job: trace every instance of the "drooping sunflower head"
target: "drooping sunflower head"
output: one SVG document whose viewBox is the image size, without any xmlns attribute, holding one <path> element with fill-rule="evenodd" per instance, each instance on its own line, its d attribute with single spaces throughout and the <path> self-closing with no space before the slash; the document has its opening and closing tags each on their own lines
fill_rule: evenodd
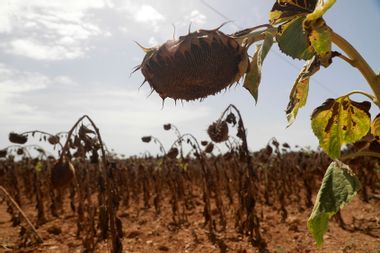
<svg viewBox="0 0 380 253">
<path fill-rule="evenodd" d="M 199 30 L 188 34 L 184 36 L 180 36 L 178 40 L 170 40 L 160 46 L 155 48 L 145 49 L 146 54 L 141 64 L 136 69 L 140 69 L 146 80 L 155 91 L 164 99 L 168 97 L 175 99 L 186 100 L 190 100 L 201 99 L 219 92 L 236 82 L 244 75 L 248 67 L 248 59 L 247 48 L 243 47 L 233 38 L 225 34 L 217 29 L 212 30 Z"/>
<path fill-rule="evenodd" d="M 74 176 L 75 172 L 75 170 L 73 164 L 65 159 L 61 160 L 58 160 L 54 165 L 51 170 L 51 183 L 54 188 L 60 188 L 68 185 L 72 180 Z"/>
<path fill-rule="evenodd" d="M 223 142 L 227 140 L 229 136 L 229 131 L 228 126 L 226 121 L 222 120 L 216 120 L 218 121 L 214 122 L 208 127 L 207 132 L 211 140 L 217 143 Z"/>
</svg>

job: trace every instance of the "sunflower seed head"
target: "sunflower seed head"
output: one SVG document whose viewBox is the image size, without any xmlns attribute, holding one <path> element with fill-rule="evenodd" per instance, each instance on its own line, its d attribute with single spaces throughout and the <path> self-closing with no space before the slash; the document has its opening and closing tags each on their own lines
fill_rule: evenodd
<svg viewBox="0 0 380 253">
<path fill-rule="evenodd" d="M 212 152 L 214 148 L 214 144 L 211 142 L 206 146 L 204 151 L 207 153 L 212 153 Z"/>
<path fill-rule="evenodd" d="M 53 167 L 51 173 L 51 182 L 54 188 L 60 188 L 68 185 L 71 181 L 74 176 L 75 171 L 74 167 L 70 161 L 66 161 L 65 159 L 61 160 L 58 160 Z"/>
<path fill-rule="evenodd" d="M 24 149 L 23 148 L 19 148 L 18 150 L 17 148 L 17 155 L 23 155 L 24 153 Z"/>
<path fill-rule="evenodd" d="M 243 47 L 233 38 L 216 29 L 212 30 L 199 30 L 184 36 L 180 36 L 178 40 L 170 40 L 158 47 L 148 50 L 142 62 L 138 67 L 152 88 L 164 99 L 168 97 L 175 99 L 192 100 L 201 99 L 219 92 L 239 80 L 246 71 L 248 66 L 248 58 L 247 49 Z"/>
<path fill-rule="evenodd" d="M 208 128 L 207 132 L 212 141 L 219 143 L 227 140 L 228 138 L 228 126 L 226 122 L 227 121 L 222 121 L 218 120 L 210 125 Z"/>
<path fill-rule="evenodd" d="M 201 141 L 201 145 L 204 146 L 206 146 L 208 143 L 208 141 Z"/>
<path fill-rule="evenodd" d="M 179 153 L 178 149 L 174 147 L 172 148 L 171 148 L 167 154 L 167 158 L 168 157 L 171 159 L 175 159 Z"/>
<path fill-rule="evenodd" d="M 9 135 L 9 141 L 13 143 L 20 144 L 24 144 L 26 143 L 28 139 L 26 135 L 22 135 L 12 132 Z"/>
<path fill-rule="evenodd" d="M 52 135 L 48 137 L 48 141 L 51 145 L 55 145 L 59 143 L 60 139 L 60 137 L 56 135 Z"/>
<path fill-rule="evenodd" d="M 2 158 L 6 157 L 7 153 L 7 150 L 5 149 L 1 150 L 0 151 L 0 158 Z"/>
<path fill-rule="evenodd" d="M 152 137 L 150 136 L 143 136 L 141 139 L 143 142 L 148 143 L 151 141 Z"/>
</svg>

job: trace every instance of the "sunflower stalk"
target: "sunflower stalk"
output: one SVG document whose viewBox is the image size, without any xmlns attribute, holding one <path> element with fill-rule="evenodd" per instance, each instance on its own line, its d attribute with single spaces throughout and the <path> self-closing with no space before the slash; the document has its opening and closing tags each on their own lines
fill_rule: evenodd
<svg viewBox="0 0 380 253">
<path fill-rule="evenodd" d="M 277 28 L 274 27 L 268 24 L 263 25 L 255 27 L 242 30 L 230 35 L 233 38 L 242 46 L 248 48 L 253 44 L 257 42 L 261 41 L 265 39 L 268 33 L 272 34 L 274 37 L 277 32 Z M 258 27 L 261 28 L 265 27 L 267 29 L 257 31 Z"/>
<path fill-rule="evenodd" d="M 373 70 L 367 62 L 357 50 L 346 40 L 342 37 L 336 33 L 332 31 L 332 42 L 347 54 L 353 66 L 359 70 L 368 83 L 374 93 L 376 100 L 373 100 L 380 109 L 380 103 L 379 105 L 380 97 L 380 79 Z"/>
<path fill-rule="evenodd" d="M 17 203 L 10 195 L 6 190 L 4 187 L 0 186 L 0 192 L 4 193 L 3 194 L 18 211 L 24 219 L 36 237 L 38 242 L 42 244 L 43 240 L 32 223 L 26 215 L 21 208 Z"/>
</svg>

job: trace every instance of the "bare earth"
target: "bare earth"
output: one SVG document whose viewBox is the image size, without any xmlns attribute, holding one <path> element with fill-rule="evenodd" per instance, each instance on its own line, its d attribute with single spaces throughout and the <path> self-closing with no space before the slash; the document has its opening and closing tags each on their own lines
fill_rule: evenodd
<svg viewBox="0 0 380 253">
<path fill-rule="evenodd" d="M 361 253 L 380 253 L 380 199 L 372 198 L 369 203 L 364 203 L 357 195 L 353 202 L 346 206 L 341 213 L 348 229 L 342 229 L 336 221 L 331 222 L 328 233 L 325 237 L 325 243 L 321 250 L 317 248 L 306 227 L 307 218 L 311 210 L 288 209 L 289 215 L 285 222 L 281 223 L 281 217 L 275 207 L 259 206 L 257 210 L 262 214 L 262 234 L 268 246 L 267 251 L 277 253 L 292 252 Z M 220 245 L 214 245 L 208 240 L 207 229 L 203 227 L 202 205 L 200 197 L 195 210 L 188 215 L 190 221 L 181 227 L 174 227 L 170 226 L 171 217 L 170 208 L 164 208 L 161 217 L 155 217 L 154 208 L 144 209 L 137 203 L 127 210 L 121 209 L 118 214 L 123 223 L 124 238 L 122 240 L 124 253 L 179 252 L 223 252 Z M 68 204 L 63 215 L 58 219 L 47 216 L 49 222 L 38 228 L 38 232 L 45 241 L 41 244 L 18 249 L 19 239 L 18 235 L 19 227 L 11 227 L 10 216 L 6 211 L 6 205 L 3 201 L 0 205 L 0 252 L 82 252 L 82 241 L 76 238 L 76 217 L 70 212 Z M 218 239 L 226 247 L 224 252 L 259 252 L 257 248 L 252 247 L 245 238 L 240 237 L 235 231 L 233 227 L 227 227 L 227 232 L 217 233 Z M 35 209 L 32 203 L 24 202 L 23 209 L 33 222 L 35 215 Z M 109 241 L 98 242 L 96 252 L 111 252 L 111 245 Z M 233 209 L 226 210 L 227 217 L 233 217 Z M 233 224 L 233 220 L 226 223 Z"/>
</svg>

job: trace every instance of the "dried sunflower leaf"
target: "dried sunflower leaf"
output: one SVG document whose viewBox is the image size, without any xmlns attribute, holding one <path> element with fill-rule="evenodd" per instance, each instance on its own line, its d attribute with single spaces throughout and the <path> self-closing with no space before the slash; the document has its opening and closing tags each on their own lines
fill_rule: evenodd
<svg viewBox="0 0 380 253">
<path fill-rule="evenodd" d="M 320 63 L 317 57 L 315 56 L 306 62 L 296 80 L 292 89 L 289 97 L 289 101 L 286 112 L 287 116 L 288 124 L 289 127 L 295 120 L 299 109 L 305 106 L 307 99 L 309 87 L 309 83 L 310 77 L 318 71 L 320 67 Z"/>
<path fill-rule="evenodd" d="M 332 7 L 333 4 L 335 4 L 336 0 L 318 0 L 318 1 L 314 9 L 314 11 L 306 16 L 306 20 L 304 21 L 315 21 L 323 16 L 328 9 Z"/>
<path fill-rule="evenodd" d="M 245 77 L 244 83 L 244 87 L 249 90 L 249 91 L 254 98 L 256 103 L 257 103 L 258 97 L 258 88 L 261 81 L 261 77 L 262 65 L 264 60 L 267 55 L 273 44 L 273 35 L 267 32 L 263 43 L 257 46 L 256 51 L 252 60 L 250 63 L 250 66 L 248 71 Z"/>
<path fill-rule="evenodd" d="M 317 0 L 278 0 L 273 6 L 269 14 L 269 20 L 272 25 L 282 23 L 301 16 L 304 16 L 313 12 L 317 4 Z"/>
<path fill-rule="evenodd" d="M 321 25 L 312 29 L 309 33 L 308 37 L 311 44 L 313 48 L 318 55 L 320 59 L 322 65 L 326 67 L 331 63 L 331 49 L 332 45 L 331 36 L 331 30 L 323 21 L 323 25 Z"/>
</svg>

